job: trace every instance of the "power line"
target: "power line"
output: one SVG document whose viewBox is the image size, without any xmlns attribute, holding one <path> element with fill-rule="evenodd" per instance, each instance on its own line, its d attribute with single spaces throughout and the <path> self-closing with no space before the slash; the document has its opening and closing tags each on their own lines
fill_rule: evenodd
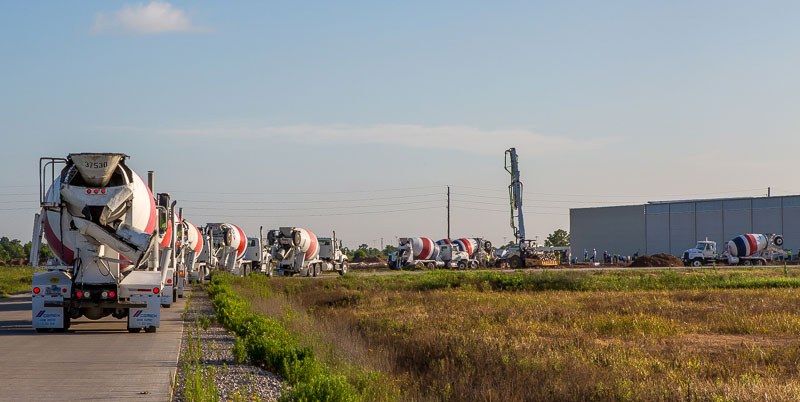
<svg viewBox="0 0 800 402">
<path fill-rule="evenodd" d="M 262 201 L 258 200 L 244 201 L 226 201 L 204 200 L 182 200 L 179 198 L 175 199 L 180 203 L 209 203 L 232 204 L 301 204 L 324 203 L 352 202 L 363 201 L 404 199 L 435 196 L 440 197 L 444 194 L 436 193 L 428 193 L 430 194 L 411 195 L 384 197 L 363 198 L 355 199 L 322 200 L 290 201 Z"/>
<path fill-rule="evenodd" d="M 348 213 L 320 214 L 287 215 L 223 215 L 189 214 L 193 217 L 204 217 L 227 218 L 293 218 L 316 217 L 345 216 L 391 213 L 414 211 L 439 209 L 443 207 L 426 207 L 422 208 L 416 208 L 381 211 L 367 211 Z"/>
<path fill-rule="evenodd" d="M 510 210 L 502 210 L 482 208 L 478 208 L 458 206 L 454 206 L 453 208 L 465 210 L 487 211 L 490 212 L 500 212 L 508 214 Z M 569 214 L 549 213 L 526 212 L 525 213 L 526 215 L 530 214 L 535 215 L 550 215 L 565 216 L 569 216 Z"/>
<path fill-rule="evenodd" d="M 290 208 L 238 208 L 216 207 L 191 207 L 190 210 L 218 210 L 241 211 L 293 211 L 316 210 L 345 209 L 358 208 L 377 208 L 391 206 L 395 206 L 420 204 L 436 202 L 440 202 L 440 200 L 430 200 L 426 201 L 417 201 L 401 203 L 366 205 L 342 206 L 314 207 Z"/>
<path fill-rule="evenodd" d="M 765 188 L 758 188 L 712 192 L 697 193 L 649 195 L 645 194 L 634 195 L 624 194 L 609 195 L 589 193 L 585 194 L 563 193 L 526 192 L 527 194 L 534 195 L 559 196 L 578 197 L 616 198 L 651 198 L 674 197 L 685 197 L 705 195 L 725 194 L 740 193 L 756 191 L 764 191 L 767 189 Z M 493 189 L 465 186 L 452 186 L 455 188 L 464 188 L 482 191 L 504 192 L 508 189 Z"/>
<path fill-rule="evenodd" d="M 466 200 L 456 200 L 453 202 L 460 203 L 478 204 L 482 205 L 503 206 L 508 207 L 508 204 L 496 203 L 476 201 Z M 538 205 L 526 204 L 526 206 L 534 208 L 551 209 L 570 209 L 569 207 L 557 206 L 544 206 Z"/>
<path fill-rule="evenodd" d="M 385 189 L 358 190 L 340 191 L 301 192 L 226 192 L 225 195 L 304 195 L 337 194 L 363 193 L 378 192 L 385 192 L 411 190 L 419 189 L 442 188 L 446 186 L 438 185 L 436 186 L 429 186 L 409 187 Z M 188 191 L 172 190 L 171 192 L 176 193 L 199 194 L 219 194 L 219 191 Z"/>
<path fill-rule="evenodd" d="M 526 202 L 550 202 L 567 203 L 600 204 L 608 205 L 609 204 L 613 205 L 617 205 L 625 201 L 595 201 L 573 200 L 560 200 L 538 199 L 524 198 L 523 200 Z M 495 196 L 478 195 L 461 193 L 456 193 L 452 195 L 471 197 L 489 199 L 496 199 L 509 200 L 508 196 L 505 197 Z"/>
</svg>

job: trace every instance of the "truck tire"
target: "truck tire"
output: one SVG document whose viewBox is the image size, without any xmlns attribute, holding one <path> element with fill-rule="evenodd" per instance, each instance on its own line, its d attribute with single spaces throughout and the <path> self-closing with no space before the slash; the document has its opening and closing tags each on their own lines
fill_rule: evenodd
<svg viewBox="0 0 800 402">
<path fill-rule="evenodd" d="M 758 266 L 766 265 L 764 260 L 758 259 L 756 260 L 755 261 L 755 265 Z"/>
<path fill-rule="evenodd" d="M 457 267 L 458 265 L 458 269 L 462 270 L 467 268 L 467 262 L 463 261 L 459 261 Z"/>
<path fill-rule="evenodd" d="M 470 264 L 470 268 L 474 270 L 478 269 L 479 267 L 479 263 L 476 261 L 471 261 Z"/>
<path fill-rule="evenodd" d="M 343 276 L 348 272 L 349 266 L 348 268 L 348 264 L 346 261 L 342 263 L 339 271 L 337 272 L 341 275 L 339 276 Z"/>
<path fill-rule="evenodd" d="M 752 266 L 753 264 L 752 260 L 748 259 L 746 259 L 742 261 L 742 265 L 747 266 Z"/>
<path fill-rule="evenodd" d="M 424 265 L 427 269 L 432 270 L 436 268 L 435 263 L 431 262 L 428 263 Z"/>
<path fill-rule="evenodd" d="M 141 328 L 128 328 L 128 332 L 131 333 L 139 333 L 141 330 Z"/>
<path fill-rule="evenodd" d="M 310 268 L 312 271 L 312 276 L 314 277 L 318 277 L 320 272 L 320 266 L 319 264 L 315 264 Z"/>
<path fill-rule="evenodd" d="M 703 266 L 703 260 L 698 258 L 695 259 L 691 261 L 691 266 L 695 267 L 699 267 Z"/>
<path fill-rule="evenodd" d="M 145 333 L 156 333 L 157 329 L 157 327 L 151 326 L 144 328 Z"/>
<path fill-rule="evenodd" d="M 523 262 L 521 257 L 517 256 L 514 256 L 509 259 L 509 267 L 513 269 L 518 269 L 523 267 Z"/>
</svg>

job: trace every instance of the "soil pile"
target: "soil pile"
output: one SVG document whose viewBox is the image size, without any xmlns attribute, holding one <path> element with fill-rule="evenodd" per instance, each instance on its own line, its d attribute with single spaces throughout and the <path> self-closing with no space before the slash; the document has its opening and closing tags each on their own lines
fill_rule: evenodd
<svg viewBox="0 0 800 402">
<path fill-rule="evenodd" d="M 632 267 L 676 267 L 685 265 L 679 258 L 668 254 L 660 253 L 649 256 L 641 256 L 635 259 L 630 265 Z"/>
</svg>

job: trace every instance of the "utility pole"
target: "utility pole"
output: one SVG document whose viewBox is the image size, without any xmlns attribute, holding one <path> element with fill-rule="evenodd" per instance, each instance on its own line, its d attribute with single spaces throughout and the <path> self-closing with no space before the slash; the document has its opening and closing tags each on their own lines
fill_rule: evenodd
<svg viewBox="0 0 800 402">
<path fill-rule="evenodd" d="M 771 197 L 771 187 L 768 187 L 767 192 L 767 197 Z"/>
<path fill-rule="evenodd" d="M 448 184 L 447 189 L 447 240 L 451 239 L 450 234 L 450 187 Z"/>
</svg>

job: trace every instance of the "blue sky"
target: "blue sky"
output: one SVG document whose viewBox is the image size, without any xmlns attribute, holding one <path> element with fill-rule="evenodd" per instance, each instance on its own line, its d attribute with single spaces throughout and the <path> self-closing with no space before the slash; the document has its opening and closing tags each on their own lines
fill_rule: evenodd
<svg viewBox="0 0 800 402">
<path fill-rule="evenodd" d="M 194 222 L 229 220 L 252 232 L 260 226 L 303 225 L 323 235 L 334 229 L 351 244 L 393 242 L 394 236 L 444 236 L 443 186 L 454 186 L 453 236 L 511 237 L 504 198 L 508 179 L 503 169 L 503 150 L 515 145 L 520 153 L 530 237 L 543 236 L 559 227 L 568 228 L 568 208 L 669 199 L 759 195 L 772 185 L 774 194 L 800 193 L 793 174 L 800 145 L 799 122 L 800 3 L 727 1 L 619 2 L 259 2 L 5 2 L 0 17 L 0 133 L 8 145 L 0 149 L 1 232 L 27 240 L 36 207 L 37 158 L 93 150 L 126 152 L 137 171 L 157 170 L 159 190 L 173 193 Z"/>
</svg>

